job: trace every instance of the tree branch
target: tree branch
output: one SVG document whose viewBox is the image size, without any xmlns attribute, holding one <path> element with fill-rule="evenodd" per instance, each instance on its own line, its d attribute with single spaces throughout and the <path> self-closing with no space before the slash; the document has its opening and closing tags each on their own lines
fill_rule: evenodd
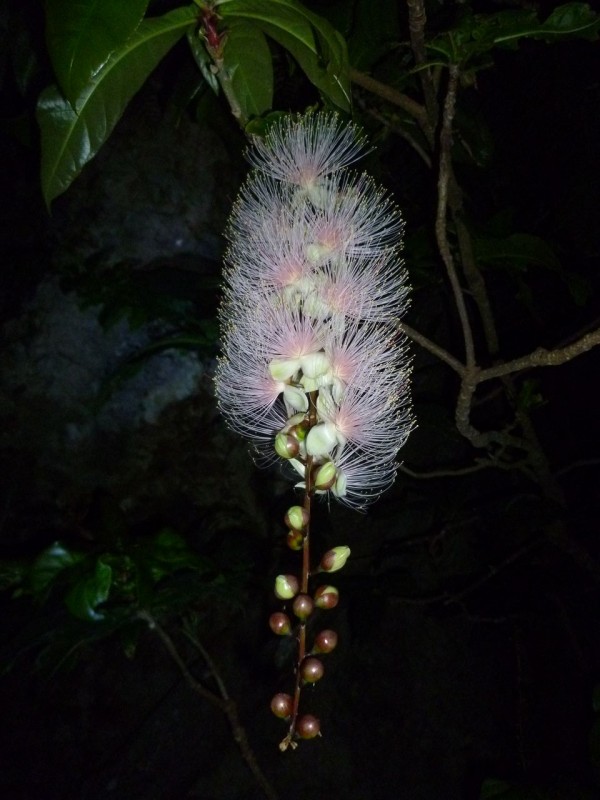
<svg viewBox="0 0 600 800">
<path fill-rule="evenodd" d="M 462 291 L 447 237 L 447 224 L 446 217 L 448 202 L 448 186 L 451 170 L 452 124 L 454 116 L 459 73 L 459 66 L 452 64 L 449 69 L 449 81 L 443 113 L 442 129 L 440 135 L 440 163 L 438 183 L 438 203 L 435 228 L 438 246 L 448 274 L 461 324 L 465 346 L 466 362 L 467 370 L 475 365 L 475 356 L 472 332 Z"/>
</svg>

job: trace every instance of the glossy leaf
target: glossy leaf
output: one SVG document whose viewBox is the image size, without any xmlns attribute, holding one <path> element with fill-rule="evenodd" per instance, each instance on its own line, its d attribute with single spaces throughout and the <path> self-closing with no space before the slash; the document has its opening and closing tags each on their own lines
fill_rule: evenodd
<svg viewBox="0 0 600 800">
<path fill-rule="evenodd" d="M 496 47 L 516 47 L 521 39 L 530 38 L 551 42 L 559 39 L 580 38 L 591 40 L 597 39 L 600 26 L 600 16 L 593 11 L 587 3 L 574 2 L 558 7 L 543 23 L 539 20 L 537 11 L 530 9 L 508 10 L 490 14 L 476 14 L 466 13 L 458 24 L 450 31 L 434 37 L 428 44 L 429 49 L 441 54 L 454 63 L 465 62 L 474 56 L 482 54 Z"/>
<path fill-rule="evenodd" d="M 73 552 L 57 541 L 44 550 L 33 563 L 29 577 L 31 590 L 34 595 L 42 594 L 54 581 L 60 573 L 80 562 L 84 558 L 81 553 Z"/>
<path fill-rule="evenodd" d="M 263 114 L 271 108 L 273 100 L 273 78 L 272 57 L 264 34 L 259 28 L 247 22 L 234 23 L 229 27 L 223 53 L 223 68 L 229 72 L 234 93 L 245 119 Z"/>
<path fill-rule="evenodd" d="M 97 610 L 99 606 L 108 599 L 112 581 L 112 568 L 100 558 L 96 561 L 94 572 L 80 578 L 71 589 L 65 597 L 65 603 L 73 615 L 80 619 L 92 621 L 99 621 L 104 619 L 104 614 Z"/>
<path fill-rule="evenodd" d="M 106 63 L 113 52 L 122 47 L 141 22 L 149 0 L 51 0 L 46 0 L 46 39 L 49 53 L 59 85 L 66 99 L 74 104 L 86 86 Z"/>
<path fill-rule="evenodd" d="M 38 104 L 38 117 L 42 138 L 42 163 L 41 170 L 43 194 L 47 204 L 68 188 L 87 162 L 93 158 L 110 134 L 129 102 L 161 59 L 195 21 L 197 12 L 194 6 L 177 9 L 161 17 L 144 20 L 124 46 L 113 54 L 109 60 L 85 87 L 76 102 L 77 112 L 54 85 L 42 92 Z"/>
<path fill-rule="evenodd" d="M 332 104 L 345 111 L 350 111 L 351 99 L 348 72 L 348 56 L 344 39 L 325 19 L 311 12 L 295 0 L 223 0 L 217 7 L 227 26 L 238 20 L 251 20 L 268 36 L 276 41 L 293 56 L 309 79 Z"/>
</svg>

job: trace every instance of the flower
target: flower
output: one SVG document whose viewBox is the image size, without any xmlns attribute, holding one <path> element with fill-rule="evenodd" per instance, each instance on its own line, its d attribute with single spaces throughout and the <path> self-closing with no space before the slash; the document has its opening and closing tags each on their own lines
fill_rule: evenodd
<svg viewBox="0 0 600 800">
<path fill-rule="evenodd" d="M 404 224 L 396 206 L 369 177 L 352 173 L 347 168 L 364 149 L 364 142 L 354 125 L 344 125 L 335 114 L 321 113 L 297 116 L 276 124 L 263 140 L 255 140 L 249 158 L 254 167 L 234 206 L 226 233 L 230 242 L 224 274 L 224 295 L 220 311 L 223 353 L 217 369 L 216 389 L 221 411 L 234 430 L 253 441 L 265 461 L 280 457 L 301 475 L 299 486 L 311 485 L 320 494 L 330 494 L 349 506 L 363 508 L 394 482 L 397 454 L 413 426 L 408 392 L 409 370 L 404 339 L 396 324 L 405 308 L 408 289 L 399 249 Z"/>
</svg>

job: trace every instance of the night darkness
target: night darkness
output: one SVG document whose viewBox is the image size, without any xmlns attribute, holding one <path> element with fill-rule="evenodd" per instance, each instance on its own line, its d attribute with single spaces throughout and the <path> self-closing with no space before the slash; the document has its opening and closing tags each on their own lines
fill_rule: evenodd
<svg viewBox="0 0 600 800">
<path fill-rule="evenodd" d="M 560 366 L 525 370 L 510 387 L 493 380 L 476 391 L 472 420 L 481 431 L 502 427 L 512 406 L 526 408 L 547 467 L 546 486 L 520 466 L 421 479 L 410 474 L 466 469 L 484 455 L 459 434 L 453 421 L 459 380 L 445 364 L 411 343 L 416 428 L 401 454 L 406 470 L 366 515 L 318 503 L 313 526 L 318 550 L 347 543 L 353 555 L 338 580 L 341 602 L 326 620 L 341 640 L 311 696 L 324 736 L 281 755 L 282 724 L 269 713 L 270 698 L 287 687 L 291 662 L 289 643 L 272 636 L 266 620 L 279 608 L 272 594 L 273 577 L 293 563 L 280 519 L 295 496 L 278 469 L 258 470 L 244 443 L 227 430 L 216 409 L 212 380 L 218 348 L 216 322 L 225 221 L 247 169 L 242 137 L 221 98 L 192 92 L 198 72 L 183 42 L 177 45 L 134 98 L 106 145 L 47 213 L 39 183 L 40 144 L 34 114 L 37 95 L 52 79 L 38 3 L 0 3 L 2 37 L 0 163 L 3 178 L 0 373 L 0 795 L 8 800 L 157 800 L 161 799 L 256 800 L 266 797 L 240 755 L 224 713 L 192 689 L 161 640 L 135 610 L 150 608 L 196 680 L 216 694 L 220 689 L 193 637 L 210 653 L 236 707 L 257 761 L 281 799 L 338 798 L 345 800 L 593 800 L 600 795 L 600 419 L 597 393 L 600 358 L 598 347 Z M 494 51 L 494 64 L 458 93 L 454 162 L 470 231 L 481 255 L 487 243 L 526 234 L 542 243 L 528 259 L 482 258 L 482 269 L 498 329 L 499 354 L 485 354 L 484 331 L 476 321 L 473 330 L 482 368 L 545 348 L 564 347 L 600 326 L 600 56 L 597 43 L 574 39 L 553 44 L 527 40 L 513 50 Z M 384 102 L 355 85 L 356 116 L 377 146 L 363 164 L 392 193 L 406 218 L 406 264 L 414 289 L 406 322 L 458 357 L 463 355 L 461 330 L 432 232 L 436 207 L 435 178 L 394 126 L 398 121 Z M 280 48 L 274 48 L 276 108 L 300 110 L 318 98 Z M 73 560 L 51 587 L 39 558 L 56 541 Z M 84 582 L 88 566 L 112 573 L 113 594 L 98 608 L 90 599 L 98 584 Z M 399 66 L 382 57 L 371 69 L 384 82 Z M 442 30 L 454 4 L 440 3 L 429 10 Z M 343 2 L 310 4 L 338 15 Z M 486 3 L 477 10 L 510 9 L 509 3 Z M 467 291 L 467 308 L 475 321 L 476 303 Z M 155 3 L 156 14 L 178 4 Z M 541 3 L 545 15 L 558 4 Z"/>
</svg>

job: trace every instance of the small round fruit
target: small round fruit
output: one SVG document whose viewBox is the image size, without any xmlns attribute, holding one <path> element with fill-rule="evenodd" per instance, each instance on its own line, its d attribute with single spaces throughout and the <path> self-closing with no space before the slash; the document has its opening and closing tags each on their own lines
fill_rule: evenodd
<svg viewBox="0 0 600 800">
<path fill-rule="evenodd" d="M 274 634 L 283 636 L 289 634 L 291 630 L 291 623 L 289 618 L 284 612 L 274 612 L 269 619 L 269 625 Z"/>
<path fill-rule="evenodd" d="M 323 663 L 319 659 L 312 657 L 308 657 L 301 663 L 300 672 L 302 679 L 308 683 L 315 683 L 323 677 L 324 671 Z"/>
<path fill-rule="evenodd" d="M 317 736 L 320 731 L 320 723 L 318 719 L 312 715 L 308 714 L 302 716 L 297 720 L 296 727 L 296 731 L 299 737 L 303 739 L 311 739 Z"/>
<path fill-rule="evenodd" d="M 294 613 L 299 619 L 303 621 L 307 619 L 314 610 L 314 603 L 311 597 L 306 594 L 298 594 L 294 600 L 292 606 Z"/>
<path fill-rule="evenodd" d="M 274 715 L 281 719 L 285 719 L 291 716 L 293 709 L 293 699 L 289 694 L 283 693 L 278 693 L 272 698 L 271 705 L 271 709 Z"/>
<path fill-rule="evenodd" d="M 334 650 L 338 642 L 338 637 L 335 631 L 326 629 L 320 632 L 315 639 L 313 651 L 317 653 L 329 653 Z"/>
</svg>

